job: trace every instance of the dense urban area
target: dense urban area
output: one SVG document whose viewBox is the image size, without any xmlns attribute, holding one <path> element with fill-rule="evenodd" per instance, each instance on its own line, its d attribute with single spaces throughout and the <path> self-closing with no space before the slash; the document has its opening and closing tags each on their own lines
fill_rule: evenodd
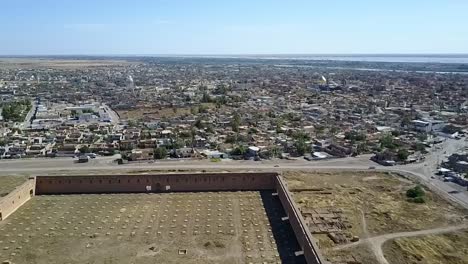
<svg viewBox="0 0 468 264">
<path fill-rule="evenodd" d="M 329 61 L 281 58 L 161 57 L 64 57 L 26 58 L 0 58 L 0 197 L 5 196 L 29 176 L 36 173 L 65 175 L 80 172 L 115 174 L 124 171 L 129 174 L 184 171 L 219 171 L 226 172 L 268 170 L 281 172 L 304 221 L 326 260 L 332 263 L 440 263 L 467 264 L 468 218 L 468 66 L 463 64 Z M 185 248 L 199 247 L 202 256 L 225 255 L 224 263 L 302 263 L 289 252 L 298 242 L 281 242 L 274 230 L 287 228 L 279 218 L 272 220 L 266 217 L 269 209 L 277 216 L 283 213 L 281 206 L 272 196 L 279 194 L 257 191 L 242 193 L 192 193 L 151 197 L 159 204 L 178 205 L 161 216 L 157 206 L 137 194 L 128 195 L 128 199 L 147 204 L 145 208 L 135 207 L 118 197 L 91 195 L 89 199 L 76 195 L 65 198 L 41 196 L 12 215 L 14 230 L 0 223 L 0 261 L 9 258 L 4 263 L 28 263 L 10 236 L 22 237 L 16 222 L 30 222 L 28 215 L 46 216 L 40 208 L 48 208 L 56 224 L 44 222 L 43 230 L 37 229 L 37 235 L 65 239 L 59 230 L 78 230 L 71 236 L 81 236 L 73 246 L 84 252 L 98 243 L 82 241 L 104 236 L 108 220 L 139 216 L 123 226 L 135 225 L 129 239 L 137 233 L 177 240 L 175 229 L 184 237 L 189 219 L 200 218 L 213 224 L 200 227 L 201 232 L 211 239 L 211 232 L 220 232 L 219 240 L 193 245 L 188 242 Z M 84 230 L 74 215 L 67 212 L 67 221 L 50 208 L 57 203 L 67 208 L 72 205 L 80 208 L 86 217 L 102 224 Z M 150 252 L 141 253 L 145 257 L 161 255 L 169 264 L 172 252 L 153 244 Z M 238 247 L 237 242 L 229 242 L 233 234 L 243 245 L 235 259 L 228 249 Z M 142 229 L 146 224 L 151 230 L 154 220 L 159 222 L 160 232 L 149 234 Z M 208 210 L 202 217 L 189 210 L 186 203 Z M 224 207 L 243 215 L 239 219 L 220 214 Z M 174 215 L 174 229 L 164 230 L 162 222 L 172 220 L 169 214 Z M 99 251 L 93 251 L 94 257 L 107 263 L 114 263 Z M 121 239 L 124 234 L 109 229 L 105 236 Z M 220 263 L 214 257 L 208 262 L 181 258 L 187 263 Z M 118 253 L 129 263 L 134 260 L 129 250 Z M 85 211 L 90 204 L 102 207 L 103 212 Z M 190 232 L 199 232 L 199 223 L 189 223 Z M 219 211 L 219 220 L 208 217 L 211 209 Z M 138 247 L 145 247 L 149 242 L 138 236 Z M 28 252 L 41 255 L 36 246 L 28 246 Z M 80 253 L 75 257 L 83 262 L 90 261 Z M 54 248 L 52 254 L 63 255 L 62 249 Z M 263 226 L 258 228 L 254 221 L 261 221 Z M 289 239 L 295 234 L 288 228 Z M 242 228 L 245 236 L 236 235 Z M 178 212 L 187 209 L 185 217 Z M 185 249 L 179 255 L 191 254 Z M 298 249 L 296 257 L 305 253 Z M 242 207 L 251 202 L 252 208 Z"/>
<path fill-rule="evenodd" d="M 119 163 L 158 159 L 176 158 L 209 159 L 215 162 L 225 159 L 248 159 L 257 160 L 281 158 L 286 159 L 304 158 L 308 160 L 339 158 L 373 153 L 372 159 L 387 166 L 423 161 L 428 150 L 448 139 L 464 140 L 467 125 L 468 107 L 467 99 L 468 79 L 467 74 L 453 74 L 384 70 L 364 71 L 351 68 L 330 69 L 296 61 L 245 59 L 144 58 L 138 59 L 106 61 L 83 61 L 82 65 L 52 60 L 49 64 L 12 64 L 0 70 L 1 125 L 0 157 L 5 159 L 47 157 L 77 157 L 83 162 L 98 155 L 122 154 Z M 468 168 L 466 153 L 459 153 L 447 160 L 439 159 L 439 164 L 445 162 L 447 168 L 463 176 Z"/>
</svg>

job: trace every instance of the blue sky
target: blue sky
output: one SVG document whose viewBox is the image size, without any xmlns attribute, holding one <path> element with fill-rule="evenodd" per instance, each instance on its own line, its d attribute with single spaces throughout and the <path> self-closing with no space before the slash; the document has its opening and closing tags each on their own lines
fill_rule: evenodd
<svg viewBox="0 0 468 264">
<path fill-rule="evenodd" d="M 468 0 L 303 0 L 238 0 L 232 1 L 214 0 L 24 0 L 2 0 L 0 4 L 0 55 L 92 54 L 236 54 L 351 53 L 468 53 Z"/>
</svg>

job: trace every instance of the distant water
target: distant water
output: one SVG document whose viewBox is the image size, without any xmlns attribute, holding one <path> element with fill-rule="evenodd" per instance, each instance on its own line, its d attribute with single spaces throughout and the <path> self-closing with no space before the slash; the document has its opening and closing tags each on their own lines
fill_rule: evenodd
<svg viewBox="0 0 468 264">
<path fill-rule="evenodd" d="M 381 56 L 374 55 L 368 56 L 364 55 L 360 56 L 348 55 L 350 56 L 305 56 L 297 57 L 297 59 L 310 60 L 327 60 L 350 61 L 354 61 L 377 62 L 395 62 L 418 63 L 458 63 L 462 64 L 464 63 L 468 63 L 468 55 L 461 55 L 457 56 L 453 55 L 448 56 L 438 55 L 433 55 L 425 56 L 421 55 L 413 56 L 409 55 L 399 56 L 398 55 L 390 56 L 385 55 Z"/>
<path fill-rule="evenodd" d="M 194 57 L 217 58 L 239 58 L 262 59 L 282 59 L 305 60 L 324 60 L 347 61 L 383 62 L 395 62 L 418 63 L 457 63 L 461 64 L 468 63 L 468 54 L 374 54 L 348 55 L 344 54 L 336 55 L 289 55 L 285 54 L 279 55 L 272 54 L 270 55 L 192 55 L 180 56 L 183 57 Z"/>
</svg>

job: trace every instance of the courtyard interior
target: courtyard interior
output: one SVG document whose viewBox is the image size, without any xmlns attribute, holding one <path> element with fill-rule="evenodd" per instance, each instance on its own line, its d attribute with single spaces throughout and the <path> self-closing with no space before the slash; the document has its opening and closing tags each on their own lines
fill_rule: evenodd
<svg viewBox="0 0 468 264">
<path fill-rule="evenodd" d="M 136 194 L 84 194 L 62 195 L 40 195 L 34 197 L 4 221 L 0 222 L 0 261 L 10 261 L 15 264 L 76 263 L 133 263 L 137 264 L 156 263 L 305 263 L 304 257 L 294 254 L 301 250 L 289 223 L 283 219 L 286 215 L 278 198 L 272 191 L 239 191 L 237 192 L 187 192 Z"/>
</svg>

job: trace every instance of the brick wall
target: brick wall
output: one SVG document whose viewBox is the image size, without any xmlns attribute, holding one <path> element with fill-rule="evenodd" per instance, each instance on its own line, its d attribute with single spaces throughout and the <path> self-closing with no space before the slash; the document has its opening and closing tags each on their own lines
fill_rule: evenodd
<svg viewBox="0 0 468 264">
<path fill-rule="evenodd" d="M 308 264 L 323 264 L 327 263 L 322 256 L 315 241 L 306 224 L 300 212 L 292 198 L 291 194 L 287 188 L 286 184 L 281 176 L 277 176 L 276 181 L 277 186 L 276 187 L 277 192 L 282 205 L 288 216 L 290 225 L 291 225 L 296 237 L 296 238 L 304 253 L 304 255 Z"/>
<path fill-rule="evenodd" d="M 30 178 L 24 183 L 16 188 L 11 192 L 7 195 L 1 198 L 0 199 L 0 221 L 5 219 L 14 212 L 21 206 L 28 201 L 31 197 L 35 195 L 35 182 L 34 178 Z"/>
<path fill-rule="evenodd" d="M 199 174 L 194 173 L 190 174 L 165 174 L 143 175 L 107 175 L 85 176 L 36 176 L 36 193 L 41 194 L 92 193 L 145 192 L 195 191 L 216 191 L 239 190 L 258 190 L 273 189 L 277 186 L 275 185 L 277 173 L 207 173 Z"/>
<path fill-rule="evenodd" d="M 200 174 L 193 173 L 189 174 L 165 174 L 143 175 L 105 175 L 83 176 L 37 176 L 35 180 L 31 179 L 0 200 L 0 210 L 5 218 L 36 194 L 98 193 L 150 192 L 205 191 L 212 191 L 277 190 L 279 199 L 288 217 L 298 242 L 304 253 L 307 263 L 312 264 L 323 264 L 327 263 L 323 258 L 300 212 L 294 202 L 284 180 L 276 173 L 206 173 Z"/>
</svg>

